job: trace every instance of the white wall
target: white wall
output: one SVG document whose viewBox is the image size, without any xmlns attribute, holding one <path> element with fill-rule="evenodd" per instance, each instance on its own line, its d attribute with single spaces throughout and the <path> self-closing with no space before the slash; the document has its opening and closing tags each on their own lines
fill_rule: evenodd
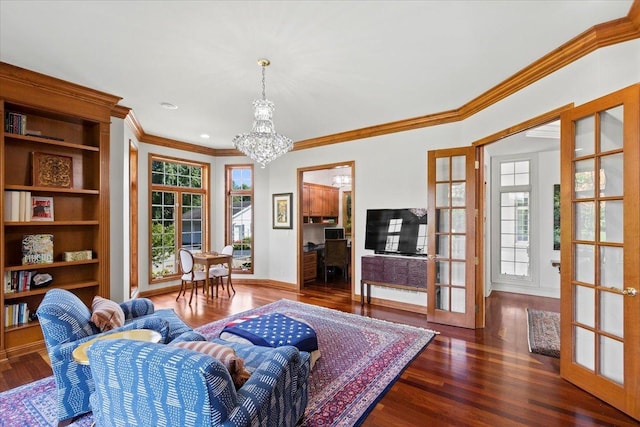
<svg viewBox="0 0 640 427">
<path fill-rule="evenodd" d="M 253 277 L 291 283 L 297 280 L 297 230 L 272 230 L 271 225 L 271 193 L 294 192 L 295 217 L 298 208 L 297 168 L 325 164 L 355 161 L 353 189 L 354 193 L 353 243 L 355 247 L 354 272 L 353 283 L 360 283 L 360 256 L 372 253 L 363 249 L 364 241 L 366 209 L 405 206 L 426 207 L 426 158 L 428 150 L 469 145 L 474 141 L 571 102 L 577 105 L 638 82 L 640 74 L 640 39 L 602 49 L 568 66 L 460 123 L 454 123 L 289 153 L 273 162 L 264 169 L 255 168 L 254 234 L 255 268 Z M 248 162 L 243 158 L 224 157 L 216 159 L 190 153 L 141 144 L 140 154 L 139 237 L 140 292 L 148 290 L 148 244 L 145 238 L 148 234 L 147 155 L 149 151 L 202 161 L 208 161 L 212 163 L 213 218 L 213 247 L 220 247 L 224 239 L 224 164 Z M 373 288 L 371 296 L 410 303 L 419 298 L 426 301 L 423 295 L 383 288 Z"/>
</svg>

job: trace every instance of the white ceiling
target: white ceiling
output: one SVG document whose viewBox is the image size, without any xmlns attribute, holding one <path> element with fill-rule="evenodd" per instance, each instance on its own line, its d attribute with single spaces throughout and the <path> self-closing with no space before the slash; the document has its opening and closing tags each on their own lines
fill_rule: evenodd
<svg viewBox="0 0 640 427">
<path fill-rule="evenodd" d="M 122 97 L 120 104 L 132 108 L 145 133 L 216 148 L 232 148 L 231 139 L 238 133 L 250 131 L 252 120 L 252 101 L 261 95 L 261 78 L 257 58 L 266 57 L 272 62 L 266 73 L 267 97 L 276 104 L 274 120 L 277 131 L 297 141 L 458 108 L 564 43 L 596 24 L 627 16 L 632 0 L 444 1 L 57 1 L 0 1 L 0 60 Z M 161 109 L 160 102 L 177 104 L 178 110 Z M 208 141 L 200 138 L 202 132 L 212 135 Z"/>
</svg>

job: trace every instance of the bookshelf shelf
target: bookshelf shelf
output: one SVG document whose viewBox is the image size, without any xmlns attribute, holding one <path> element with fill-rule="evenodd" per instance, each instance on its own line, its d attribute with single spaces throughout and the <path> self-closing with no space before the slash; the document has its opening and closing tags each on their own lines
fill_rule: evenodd
<svg viewBox="0 0 640 427">
<path fill-rule="evenodd" d="M 0 317 L 0 360 L 38 350 L 44 347 L 40 325 L 24 313 L 33 316 L 47 291 L 53 288 L 61 288 L 74 292 L 89 308 L 95 295 L 109 298 L 109 173 L 108 168 L 111 112 L 120 98 L 78 86 L 0 62 L 0 115 L 4 123 L 0 133 L 0 184 L 3 194 L 0 198 L 0 267 L 3 279 L 0 300 L 2 307 L 19 308 L 17 317 L 22 323 Z M 39 240 L 26 237 L 40 234 L 53 236 L 53 254 L 48 243 L 46 251 L 35 251 L 28 245 Z M 65 252 L 92 250 L 94 259 L 63 262 Z M 46 287 L 36 289 L 30 281 L 36 272 L 51 275 L 53 281 Z M 22 265 L 23 250 L 28 255 L 54 259 L 52 263 Z M 21 213 L 16 216 L 16 205 Z M 16 203 L 17 196 L 24 199 Z"/>
<path fill-rule="evenodd" d="M 38 327 L 39 329 L 39 321 L 35 320 L 34 321 L 30 321 L 26 323 L 10 326 L 5 329 L 7 333 L 13 333 L 18 332 L 27 328 L 31 328 Z"/>
<path fill-rule="evenodd" d="M 94 259 L 74 261 L 62 261 L 50 263 L 34 264 L 19 265 L 13 266 L 8 266 L 3 269 L 6 271 L 19 271 L 38 270 L 42 270 L 46 269 L 76 266 L 90 264 L 95 264 L 99 263 L 99 259 L 95 258 Z"/>
<path fill-rule="evenodd" d="M 53 147 L 61 147 L 73 149 L 90 151 L 99 152 L 99 147 L 83 145 L 81 144 L 70 143 L 63 141 L 56 140 L 33 136 L 17 134 L 13 133 L 5 133 L 5 140 L 13 140 L 25 142 L 30 142 L 36 144 L 42 144 L 46 146 L 49 145 Z"/>
<path fill-rule="evenodd" d="M 99 285 L 99 283 L 95 281 L 87 281 L 83 282 L 80 282 L 68 284 L 58 285 L 26 291 L 21 292 L 9 293 L 5 293 L 5 301 L 14 300 L 36 295 L 41 295 L 45 294 L 48 290 L 54 287 L 59 288 L 70 290 L 91 287 L 95 287 Z"/>
<path fill-rule="evenodd" d="M 36 226 L 40 227 L 57 226 L 86 226 L 99 225 L 99 220 L 80 220 L 78 221 L 22 221 L 24 222 L 16 221 L 9 221 L 5 222 L 5 227 L 17 227 Z"/>
<path fill-rule="evenodd" d="M 57 193 L 64 194 L 92 195 L 99 195 L 101 190 L 93 189 L 64 188 L 41 187 L 28 185 L 6 185 L 5 190 L 40 192 L 43 192 L 55 194 Z"/>
</svg>

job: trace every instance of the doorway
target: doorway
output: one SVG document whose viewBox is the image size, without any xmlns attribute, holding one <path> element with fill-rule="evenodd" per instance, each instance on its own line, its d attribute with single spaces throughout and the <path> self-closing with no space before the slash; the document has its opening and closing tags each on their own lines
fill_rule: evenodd
<svg viewBox="0 0 640 427">
<path fill-rule="evenodd" d="M 486 217 L 485 252 L 489 257 L 485 265 L 487 269 L 485 292 L 486 297 L 492 290 L 554 298 L 560 298 L 560 274 L 554 263 L 560 259 L 559 242 L 559 227 L 554 220 L 559 208 L 555 203 L 560 181 L 560 123 L 558 119 L 510 136 L 484 147 L 484 171 L 486 191 Z"/>
<path fill-rule="evenodd" d="M 635 418 L 640 420 L 640 407 L 638 403 L 638 364 L 633 349 L 638 348 L 640 306 L 636 302 L 638 275 L 638 194 L 638 126 L 640 85 L 636 84 L 578 107 L 568 105 L 548 114 L 474 143 L 477 159 L 483 159 L 486 151 L 484 146 L 526 129 L 561 118 L 561 138 L 560 213 L 562 224 L 560 243 L 562 254 L 553 267 L 562 265 L 561 278 L 561 332 L 560 375 L 565 379 Z M 480 195 L 479 212 L 486 213 L 486 186 L 477 190 Z M 479 221 L 478 235 L 487 237 L 485 221 Z M 481 258 L 476 278 L 481 281 L 485 278 Z M 484 168 L 480 168 L 481 183 L 486 182 Z M 482 259 L 483 252 L 480 246 L 478 253 Z"/>
<path fill-rule="evenodd" d="M 485 255 L 491 253 L 487 234 L 490 230 L 491 218 L 488 214 L 488 206 L 490 206 L 490 194 L 487 186 L 490 179 L 489 169 L 486 165 L 485 158 L 490 155 L 487 151 L 490 145 L 497 144 L 512 137 L 537 128 L 548 129 L 543 126 L 558 121 L 561 113 L 574 107 L 572 103 L 546 113 L 498 132 L 476 141 L 472 144 L 476 149 L 476 160 L 478 164 L 478 176 L 476 189 L 477 199 L 477 211 L 479 215 L 476 232 L 479 237 L 476 242 L 476 315 L 475 324 L 477 329 L 484 327 L 485 319 L 485 298 L 491 290 L 491 257 Z M 556 133 L 552 129 L 551 134 Z"/>
<path fill-rule="evenodd" d="M 354 202 L 355 198 L 354 183 L 354 161 L 343 162 L 298 169 L 299 206 L 298 225 L 298 278 L 299 288 L 312 289 L 327 293 L 334 292 L 353 294 L 352 280 L 353 276 L 354 220 Z M 329 248 L 326 244 L 327 239 L 342 241 L 333 243 Z M 327 253 L 338 245 L 338 252 Z"/>
</svg>

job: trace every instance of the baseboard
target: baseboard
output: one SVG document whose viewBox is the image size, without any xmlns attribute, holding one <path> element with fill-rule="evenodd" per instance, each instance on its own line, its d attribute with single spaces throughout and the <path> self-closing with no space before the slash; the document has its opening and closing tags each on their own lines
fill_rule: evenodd
<svg viewBox="0 0 640 427">
<path fill-rule="evenodd" d="M 31 353 L 37 352 L 46 348 L 43 339 L 35 342 L 30 343 L 20 346 L 11 348 L 5 352 L 5 358 L 7 359 L 16 357 Z"/>
<path fill-rule="evenodd" d="M 393 300 L 383 299 L 372 297 L 370 305 L 390 308 L 397 309 L 410 312 L 415 313 L 427 314 L 427 307 L 422 305 L 413 304 L 395 301 Z M 360 295 L 354 294 L 351 300 L 361 302 Z M 367 305 L 366 300 L 364 305 Z"/>
<path fill-rule="evenodd" d="M 274 289 L 278 289 L 295 292 L 299 291 L 297 285 L 293 283 L 264 279 L 245 279 L 233 278 L 233 283 L 243 285 L 259 285 L 269 287 Z M 426 306 L 372 297 L 370 305 L 397 309 L 417 313 L 426 314 L 427 310 Z M 142 292 L 138 293 L 140 297 L 153 296 L 180 291 L 180 284 Z M 360 295 L 352 292 L 351 299 L 360 303 Z"/>
<path fill-rule="evenodd" d="M 529 288 L 499 284 L 492 284 L 491 287 L 490 292 L 496 291 L 505 292 L 528 295 L 536 296 L 541 297 L 556 298 L 560 298 L 560 289 L 542 288 Z"/>
<path fill-rule="evenodd" d="M 178 284 L 176 285 L 163 287 L 161 288 L 151 289 L 144 291 L 139 291 L 136 297 L 146 297 L 160 295 L 179 291 L 182 285 Z"/>
<path fill-rule="evenodd" d="M 234 278 L 233 281 L 234 284 L 253 285 L 259 285 L 266 286 L 272 288 L 281 289 L 291 291 L 298 291 L 298 286 L 294 283 L 284 282 L 266 279 L 240 279 Z"/>
</svg>

